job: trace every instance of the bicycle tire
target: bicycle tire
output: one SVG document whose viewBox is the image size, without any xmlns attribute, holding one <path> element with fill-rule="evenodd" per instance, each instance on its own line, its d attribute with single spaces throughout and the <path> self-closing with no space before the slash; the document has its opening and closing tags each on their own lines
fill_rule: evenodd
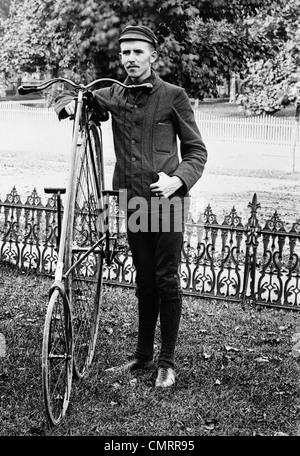
<svg viewBox="0 0 300 456">
<path fill-rule="evenodd" d="M 45 320 L 42 351 L 42 375 L 43 391 L 46 414 L 50 422 L 54 425 L 58 425 L 65 415 L 68 407 L 71 391 L 73 372 L 73 356 L 71 315 L 69 305 L 65 297 L 60 289 L 55 288 L 50 297 Z"/>
<path fill-rule="evenodd" d="M 76 378 L 81 378 L 87 375 L 90 366 L 93 360 L 99 327 L 99 318 L 102 295 L 103 254 L 101 245 L 81 261 L 80 259 L 88 249 L 92 247 L 100 237 L 97 227 L 97 218 L 99 214 L 99 204 L 103 184 L 102 175 L 103 171 L 102 160 L 102 145 L 97 126 L 94 122 L 90 122 L 81 148 L 76 166 L 76 177 L 73 184 L 74 197 L 70 214 L 67 234 L 66 257 L 67 270 L 79 261 L 78 265 L 70 273 L 66 279 L 66 287 L 72 311 L 74 342 L 74 374 Z"/>
</svg>

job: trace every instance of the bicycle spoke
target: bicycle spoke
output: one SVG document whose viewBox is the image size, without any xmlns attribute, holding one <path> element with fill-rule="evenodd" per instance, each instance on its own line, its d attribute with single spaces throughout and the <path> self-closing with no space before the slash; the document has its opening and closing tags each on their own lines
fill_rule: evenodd
<svg viewBox="0 0 300 456">
<path fill-rule="evenodd" d="M 96 223 L 99 208 L 97 208 L 97 200 L 99 200 L 98 191 L 92 174 L 91 173 L 91 165 L 88 153 L 84 153 L 80 166 L 80 173 L 76 198 L 75 213 L 75 217 L 79 222 L 78 218 L 81 220 L 79 224 L 74 223 L 74 231 L 75 229 L 74 238 L 80 239 L 80 246 L 85 241 L 84 245 L 92 245 L 95 241 L 96 234 L 97 230 Z"/>
<path fill-rule="evenodd" d="M 68 406 L 71 389 L 73 358 L 72 334 L 70 310 L 68 305 L 60 290 L 55 289 L 50 298 L 46 317 L 43 342 L 43 351 L 42 355 L 43 363 L 43 387 L 46 410 L 48 418 L 52 424 L 58 424 L 61 420 L 66 412 Z"/>
<path fill-rule="evenodd" d="M 97 219 L 100 207 L 99 198 L 99 189 L 101 185 L 99 181 L 99 164 L 97 160 L 100 145 L 96 125 L 90 130 L 91 140 L 86 139 L 81 150 L 81 157 L 78 168 L 75 192 L 74 218 L 70 234 L 70 238 L 68 266 L 72 268 L 67 280 L 68 284 L 68 293 L 72 308 L 74 335 L 74 349 L 75 373 L 79 378 L 86 374 L 93 357 L 98 329 L 99 309 L 101 296 L 102 258 L 102 249 L 101 245 L 84 257 L 84 253 L 88 251 L 100 238 L 100 234 L 97 229 Z"/>
</svg>

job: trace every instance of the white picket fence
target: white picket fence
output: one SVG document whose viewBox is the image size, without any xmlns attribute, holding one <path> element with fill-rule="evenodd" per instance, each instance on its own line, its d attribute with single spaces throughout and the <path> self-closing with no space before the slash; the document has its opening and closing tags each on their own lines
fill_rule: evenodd
<svg viewBox="0 0 300 456">
<path fill-rule="evenodd" d="M 48 108 L 37 106 L 24 105 L 17 102 L 9 102 L 0 102 L 0 113 L 1 117 L 11 121 L 15 120 L 18 121 L 22 118 L 26 118 L 29 122 L 33 121 L 45 120 L 51 123 L 57 123 L 57 116 L 52 108 Z"/>
<path fill-rule="evenodd" d="M 22 151 L 25 153 L 35 152 L 39 158 L 46 156 L 59 157 L 66 156 L 69 152 L 69 145 L 71 142 L 72 126 L 72 122 L 68 120 L 59 121 L 54 109 L 41 106 L 36 103 L 32 106 L 28 104 L 23 104 L 15 102 L 0 102 L 0 151 Z M 111 122 L 105 122 L 102 124 L 103 140 L 106 152 L 106 157 L 111 160 L 115 159 L 112 139 Z"/>
<path fill-rule="evenodd" d="M 265 115 L 252 117 L 219 117 L 201 112 L 201 108 L 195 110 L 195 118 L 204 139 L 212 141 L 220 141 L 246 143 L 256 143 L 274 145 L 291 145 L 295 139 L 296 129 L 296 120 L 287 119 Z M 296 143 L 300 144 L 300 132 L 298 129 Z"/>
<path fill-rule="evenodd" d="M 210 115 L 202 112 L 200 107 L 195 110 L 195 118 L 204 140 L 222 142 L 255 143 L 274 145 L 292 145 L 295 140 L 296 128 L 296 124 L 295 120 L 281 118 L 264 115 L 255 117 L 218 117 L 214 115 Z M 0 102 L 0 117 L 7 119 L 13 122 L 15 118 L 17 123 L 26 118 L 26 122 L 33 122 L 46 121 L 49 125 L 57 125 L 57 116 L 52 108 L 40 107 L 25 105 L 15 102 Z M 300 144 L 300 132 L 298 128 L 296 144 Z M 111 128 L 107 123 L 103 125 L 105 130 Z"/>
</svg>

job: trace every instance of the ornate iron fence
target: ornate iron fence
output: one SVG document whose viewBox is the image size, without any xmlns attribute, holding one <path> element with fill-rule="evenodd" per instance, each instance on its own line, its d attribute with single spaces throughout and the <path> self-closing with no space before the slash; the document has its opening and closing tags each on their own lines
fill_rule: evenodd
<svg viewBox="0 0 300 456">
<path fill-rule="evenodd" d="M 256 304 L 296 310 L 300 310 L 300 262 L 299 258 L 300 220 L 296 220 L 291 229 L 287 230 L 277 211 L 261 226 L 258 220 L 259 203 L 255 193 L 249 206 L 250 215 L 245 225 L 234 207 L 220 224 L 210 205 L 194 221 L 190 213 L 187 221 L 180 273 L 182 286 L 184 294 L 193 296 L 238 302 L 252 301 Z M 57 229 L 56 196 L 51 196 L 44 206 L 35 189 L 23 204 L 15 186 L 2 203 L 0 199 L 0 261 L 12 263 L 18 267 L 33 269 L 43 274 L 54 275 L 57 257 L 56 244 Z M 104 268 L 104 280 L 110 285 L 134 286 L 135 272 L 129 248 L 122 235 L 122 248 L 117 253 L 112 264 Z M 118 226 L 123 225 L 118 218 Z"/>
</svg>

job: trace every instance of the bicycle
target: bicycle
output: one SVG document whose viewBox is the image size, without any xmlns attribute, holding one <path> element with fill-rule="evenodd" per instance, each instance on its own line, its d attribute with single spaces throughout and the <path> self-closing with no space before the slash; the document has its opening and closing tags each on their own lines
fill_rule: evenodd
<svg viewBox="0 0 300 456">
<path fill-rule="evenodd" d="M 70 399 L 73 376 L 80 379 L 87 376 L 94 356 L 99 326 L 102 288 L 103 263 L 112 261 L 117 242 L 117 234 L 112 234 L 99 223 L 99 217 L 108 203 L 104 198 L 118 195 L 117 191 L 104 190 L 104 172 L 101 121 L 97 121 L 97 113 L 92 102 L 91 88 L 100 83 L 107 82 L 118 84 L 126 89 L 149 88 L 152 84 L 126 85 L 116 80 L 108 78 L 98 79 L 86 85 L 75 83 L 67 78 L 53 78 L 39 85 L 23 85 L 18 88 L 19 95 L 23 95 L 44 90 L 54 84 L 61 83 L 69 85 L 76 93 L 76 109 L 73 118 L 73 128 L 70 161 L 69 178 L 67 188 L 58 188 L 44 189 L 48 193 L 57 194 L 58 228 L 58 237 L 57 242 L 58 254 L 54 280 L 49 291 L 49 300 L 45 319 L 42 350 L 42 384 L 46 415 L 52 425 L 58 425 L 66 414 Z M 66 202 L 61 222 L 61 196 L 66 192 Z"/>
</svg>

